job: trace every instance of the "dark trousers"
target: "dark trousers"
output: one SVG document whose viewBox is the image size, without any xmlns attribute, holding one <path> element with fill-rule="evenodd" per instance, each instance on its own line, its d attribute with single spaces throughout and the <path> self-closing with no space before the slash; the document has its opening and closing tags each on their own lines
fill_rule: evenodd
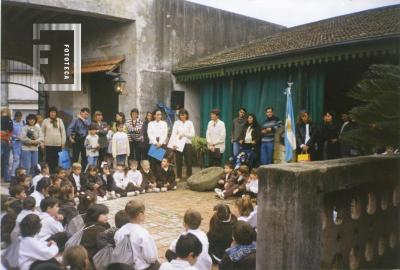
<svg viewBox="0 0 400 270">
<path fill-rule="evenodd" d="M 221 154 L 219 149 L 217 147 L 214 152 L 208 150 L 209 162 L 209 167 L 214 167 L 212 166 L 219 167 L 221 166 L 222 154 Z"/>
<path fill-rule="evenodd" d="M 192 175 L 192 156 L 193 154 L 192 149 L 192 145 L 190 144 L 185 144 L 185 146 L 183 152 L 175 151 L 176 153 L 176 160 L 177 176 L 178 178 L 182 178 L 182 170 L 183 160 L 181 159 L 184 159 L 186 167 L 186 176 L 189 177 Z"/>
<path fill-rule="evenodd" d="M 140 166 L 140 161 L 144 159 L 144 154 L 145 150 L 144 143 L 142 142 L 135 141 L 131 141 L 130 144 L 130 154 L 129 159 L 132 160 L 132 159 L 138 161 L 138 165 Z"/>
<path fill-rule="evenodd" d="M 45 146 L 45 152 L 46 162 L 49 166 L 50 173 L 55 173 L 55 170 L 58 165 L 58 159 L 59 161 L 58 154 L 61 150 L 62 152 L 62 148 L 59 146 Z"/>
<path fill-rule="evenodd" d="M 80 155 L 81 157 L 81 164 L 82 168 L 86 168 L 87 164 L 86 150 L 84 146 L 84 139 L 76 139 L 75 143 L 72 144 L 72 162 L 78 162 L 79 158 Z"/>
<path fill-rule="evenodd" d="M 99 155 L 97 163 L 99 168 L 100 168 L 102 162 L 105 161 L 106 161 L 107 148 L 100 148 L 99 153 Z"/>
</svg>

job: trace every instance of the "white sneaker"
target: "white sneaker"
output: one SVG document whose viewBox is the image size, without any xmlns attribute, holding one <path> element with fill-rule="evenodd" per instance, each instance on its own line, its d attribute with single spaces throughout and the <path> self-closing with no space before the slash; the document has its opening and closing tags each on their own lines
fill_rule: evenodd
<svg viewBox="0 0 400 270">
<path fill-rule="evenodd" d="M 116 194 L 116 198 L 120 198 L 122 196 L 120 194 Z"/>
<path fill-rule="evenodd" d="M 166 187 L 162 187 L 161 190 L 161 192 L 166 192 L 167 190 L 167 188 Z"/>
<path fill-rule="evenodd" d="M 144 191 L 143 189 L 141 193 L 142 194 L 146 193 L 145 189 Z"/>
<path fill-rule="evenodd" d="M 154 188 L 153 191 L 157 193 L 160 192 L 160 188 Z"/>
<path fill-rule="evenodd" d="M 137 195 L 135 191 L 131 191 L 133 192 L 127 192 L 127 196 L 130 196 L 128 197 L 132 196 L 136 196 Z"/>
<path fill-rule="evenodd" d="M 224 199 L 224 193 L 222 191 L 219 195 L 218 193 L 219 198 Z"/>
<path fill-rule="evenodd" d="M 218 188 L 215 188 L 214 190 L 218 195 L 222 190 Z"/>
<path fill-rule="evenodd" d="M 135 191 L 136 195 L 139 195 L 140 193 L 140 191 Z"/>
<path fill-rule="evenodd" d="M 112 198 L 114 199 L 117 198 L 115 191 L 111 191 L 111 193 L 110 193 Z"/>
<path fill-rule="evenodd" d="M 174 190 L 178 189 L 177 188 L 177 186 L 175 186 L 171 189 Z"/>
<path fill-rule="evenodd" d="M 148 188 L 147 192 L 150 193 L 155 192 L 153 188 Z"/>
</svg>

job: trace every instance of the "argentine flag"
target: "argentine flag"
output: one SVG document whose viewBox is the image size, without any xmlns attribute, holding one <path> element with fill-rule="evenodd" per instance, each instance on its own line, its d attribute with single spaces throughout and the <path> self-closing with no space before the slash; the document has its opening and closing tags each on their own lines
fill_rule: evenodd
<svg viewBox="0 0 400 270">
<path fill-rule="evenodd" d="M 291 91 L 291 87 L 292 83 L 288 83 L 289 85 L 285 92 L 286 96 L 286 101 L 285 134 L 285 140 L 284 138 L 285 146 L 285 160 L 288 162 L 292 160 L 293 160 L 293 151 L 296 150 L 295 124 L 293 113 L 293 109 Z"/>
</svg>

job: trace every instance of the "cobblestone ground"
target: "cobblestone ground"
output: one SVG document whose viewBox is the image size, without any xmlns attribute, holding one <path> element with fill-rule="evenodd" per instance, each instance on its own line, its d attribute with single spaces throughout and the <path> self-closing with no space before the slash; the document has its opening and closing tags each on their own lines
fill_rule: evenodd
<svg viewBox="0 0 400 270">
<path fill-rule="evenodd" d="M 179 236 L 183 230 L 183 220 L 184 212 L 189 208 L 197 210 L 202 214 L 202 219 L 201 229 L 206 232 L 208 231 L 209 223 L 211 217 L 213 213 L 213 206 L 222 200 L 215 198 L 215 192 L 197 192 L 182 188 L 178 188 L 178 190 L 161 193 L 156 193 L 142 194 L 138 196 L 121 198 L 104 202 L 102 202 L 110 208 L 110 223 L 114 225 L 114 216 L 116 212 L 124 208 L 127 202 L 132 199 L 137 199 L 141 200 L 145 203 L 146 211 L 146 219 L 143 225 L 151 233 L 157 244 L 160 263 L 165 261 L 165 252 L 168 248 L 171 242 Z M 231 206 L 233 201 L 227 199 L 226 203 Z"/>
</svg>

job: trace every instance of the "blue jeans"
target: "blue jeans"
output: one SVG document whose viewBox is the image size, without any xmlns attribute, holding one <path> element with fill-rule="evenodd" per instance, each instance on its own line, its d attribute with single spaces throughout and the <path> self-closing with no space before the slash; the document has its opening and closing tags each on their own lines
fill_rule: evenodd
<svg viewBox="0 0 400 270">
<path fill-rule="evenodd" d="M 97 165 L 98 156 L 87 156 L 88 165 L 94 165 L 98 166 Z"/>
<path fill-rule="evenodd" d="M 265 165 L 272 164 L 273 162 L 274 144 L 274 142 L 262 142 L 261 145 L 260 161 L 261 165 Z"/>
<path fill-rule="evenodd" d="M 233 156 L 235 159 L 240 152 L 241 146 L 239 142 L 235 141 L 231 144 L 233 144 Z"/>
<path fill-rule="evenodd" d="M 22 150 L 21 156 L 21 160 L 22 166 L 27 172 L 27 174 L 32 175 L 33 175 L 33 168 L 35 168 L 37 166 L 38 162 L 38 151 L 30 151 Z M 31 171 L 32 169 L 32 173 Z"/>
<path fill-rule="evenodd" d="M 22 142 L 18 140 L 13 140 L 12 143 L 13 162 L 12 166 L 12 170 L 11 172 L 12 176 L 15 176 L 15 171 L 19 166 L 20 168 L 20 162 L 22 147 Z"/>
<path fill-rule="evenodd" d="M 125 164 L 126 160 L 126 154 L 122 154 L 124 155 L 117 155 L 116 158 L 116 162 L 117 164 L 121 163 Z"/>
<path fill-rule="evenodd" d="M 7 182 L 11 181 L 10 180 L 9 169 L 9 165 L 10 151 L 11 147 L 9 143 L 5 141 L 2 140 L 1 143 L 1 176 L 5 178 L 3 179 Z"/>
</svg>

